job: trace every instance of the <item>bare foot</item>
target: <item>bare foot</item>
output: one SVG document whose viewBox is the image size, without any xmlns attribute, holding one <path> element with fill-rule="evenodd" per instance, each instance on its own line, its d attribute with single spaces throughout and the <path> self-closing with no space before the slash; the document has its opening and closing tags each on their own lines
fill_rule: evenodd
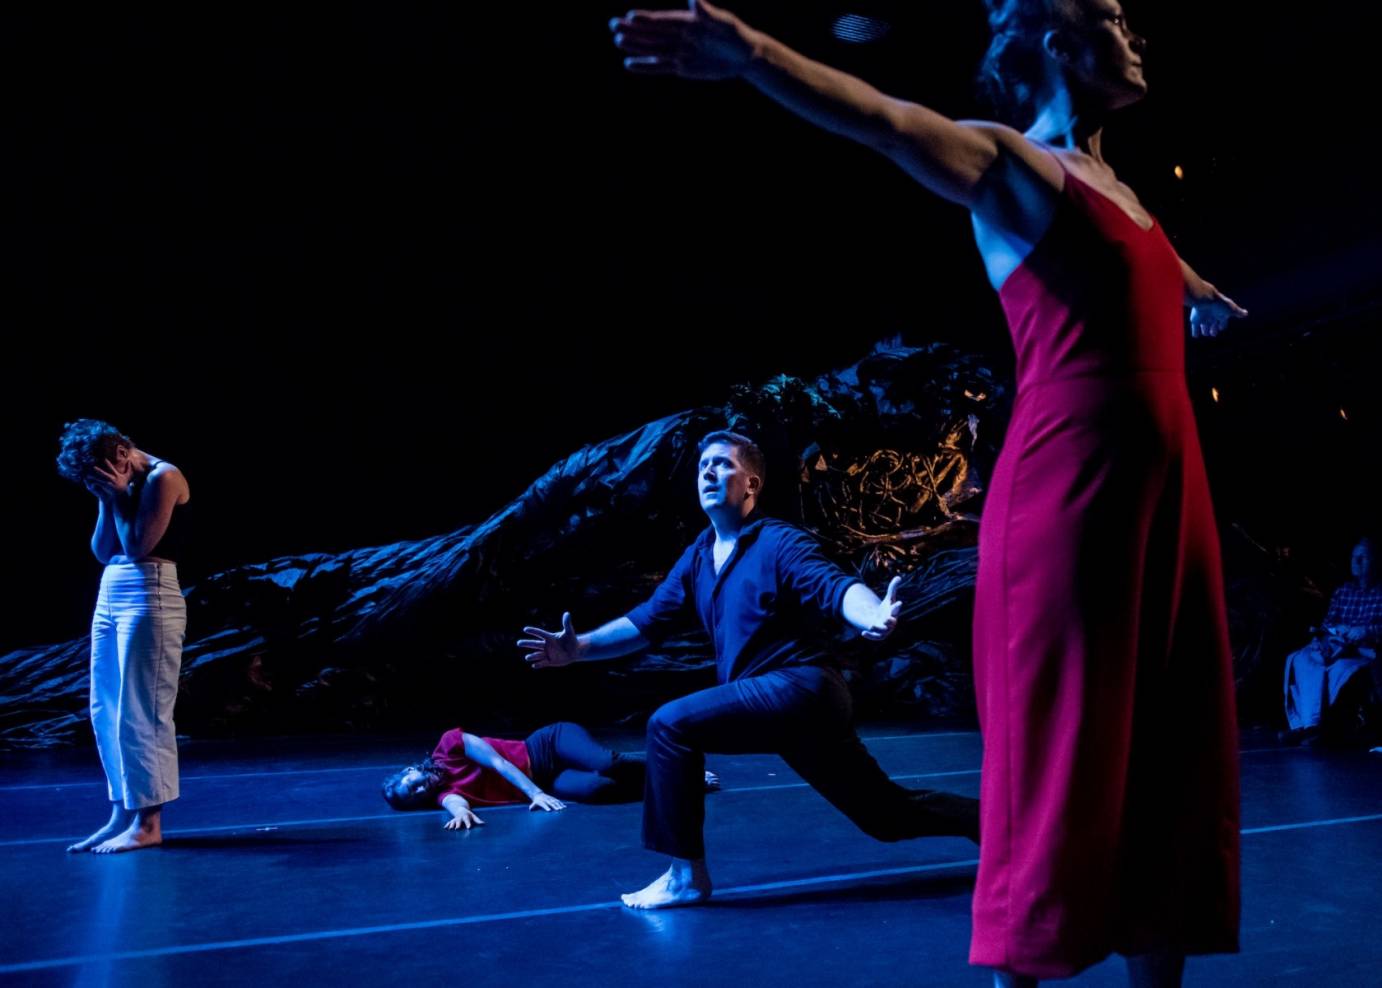
<svg viewBox="0 0 1382 988">
<path fill-rule="evenodd" d="M 134 814 L 133 811 L 126 810 L 119 804 L 112 804 L 112 815 L 106 824 L 86 838 L 67 847 L 67 852 L 72 853 L 85 852 L 119 834 L 129 826 Z"/>
<path fill-rule="evenodd" d="M 721 787 L 721 781 L 718 775 L 712 771 L 706 770 L 704 774 L 704 791 L 709 792 L 718 791 Z"/>
<path fill-rule="evenodd" d="M 160 807 L 151 812 L 144 810 L 136 811 L 133 819 L 124 831 L 108 839 L 94 848 L 92 853 L 101 854 L 109 854 L 137 850 L 162 844 Z"/>
<path fill-rule="evenodd" d="M 622 895 L 621 899 L 626 906 L 636 909 L 657 909 L 700 904 L 712 895 L 712 885 L 708 871 L 703 860 L 689 861 L 675 858 L 666 873 L 641 890 Z"/>
</svg>

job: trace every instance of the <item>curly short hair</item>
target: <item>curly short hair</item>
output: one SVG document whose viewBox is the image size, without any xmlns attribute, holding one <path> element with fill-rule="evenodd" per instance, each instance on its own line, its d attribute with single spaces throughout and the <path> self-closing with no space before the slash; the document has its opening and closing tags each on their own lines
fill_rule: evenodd
<svg viewBox="0 0 1382 988">
<path fill-rule="evenodd" d="M 130 438 L 111 424 L 100 420 L 83 418 L 66 424 L 59 441 L 60 449 L 56 462 L 59 475 L 77 484 L 82 484 L 95 465 L 114 458 L 118 446 L 134 449 L 134 444 Z"/>
<path fill-rule="evenodd" d="M 385 779 L 381 788 L 383 798 L 394 810 L 411 810 L 436 808 L 436 796 L 442 782 L 442 774 L 429 755 L 420 762 L 403 767 Z M 420 791 L 413 791 L 401 785 L 403 777 L 413 770 L 421 772 L 429 781 L 428 788 Z"/>
</svg>

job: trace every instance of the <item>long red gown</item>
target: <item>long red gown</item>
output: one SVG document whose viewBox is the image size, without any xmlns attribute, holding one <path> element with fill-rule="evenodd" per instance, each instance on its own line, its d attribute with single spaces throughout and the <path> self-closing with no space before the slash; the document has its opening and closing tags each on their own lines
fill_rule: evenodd
<svg viewBox="0 0 1382 988">
<path fill-rule="evenodd" d="M 992 478 L 982 519 L 974 628 L 976 690 L 983 738 L 980 865 L 973 903 L 972 963 L 1038 977 L 1068 977 L 1114 952 L 1228 952 L 1238 949 L 1238 771 L 1233 682 L 1216 526 L 1184 372 L 1183 274 L 1159 223 L 1145 231 L 1116 203 L 1068 172 L 1049 231 L 999 290 L 1017 352 L 1018 391 L 1009 430 Z"/>
</svg>

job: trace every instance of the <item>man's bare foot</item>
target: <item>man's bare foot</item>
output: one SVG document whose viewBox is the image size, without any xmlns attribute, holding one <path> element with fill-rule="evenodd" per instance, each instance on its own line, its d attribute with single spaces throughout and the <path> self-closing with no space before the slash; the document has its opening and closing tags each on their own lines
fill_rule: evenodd
<svg viewBox="0 0 1382 988">
<path fill-rule="evenodd" d="M 113 803 L 111 816 L 105 825 L 84 839 L 67 847 L 67 852 L 72 853 L 85 852 L 119 834 L 126 830 L 134 816 L 133 811 L 126 810 L 119 803 Z"/>
<path fill-rule="evenodd" d="M 694 861 L 674 859 L 664 874 L 643 889 L 636 892 L 622 895 L 621 899 L 626 906 L 636 909 L 656 909 L 699 904 L 712 895 L 712 883 L 703 859 Z"/>
<path fill-rule="evenodd" d="M 161 808 L 135 811 L 134 816 L 127 829 L 93 848 L 93 853 L 102 854 L 121 853 L 156 846 L 162 843 L 161 828 Z"/>
</svg>

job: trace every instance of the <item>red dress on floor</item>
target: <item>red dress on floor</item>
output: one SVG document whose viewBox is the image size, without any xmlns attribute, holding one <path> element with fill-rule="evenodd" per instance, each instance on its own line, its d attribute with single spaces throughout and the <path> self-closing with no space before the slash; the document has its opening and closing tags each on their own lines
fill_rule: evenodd
<svg viewBox="0 0 1382 988">
<path fill-rule="evenodd" d="M 1158 224 L 1145 231 L 1116 203 L 1068 172 L 1053 221 L 1043 238 L 999 290 L 1017 353 L 1018 398 L 990 486 L 981 524 L 974 632 L 976 692 L 984 742 L 980 863 L 974 899 L 971 963 L 1038 977 L 1068 977 L 1114 952 L 1226 952 L 1238 949 L 1238 774 L 1233 681 L 1216 526 L 1184 372 L 1183 277 L 1176 254 Z"/>
</svg>

